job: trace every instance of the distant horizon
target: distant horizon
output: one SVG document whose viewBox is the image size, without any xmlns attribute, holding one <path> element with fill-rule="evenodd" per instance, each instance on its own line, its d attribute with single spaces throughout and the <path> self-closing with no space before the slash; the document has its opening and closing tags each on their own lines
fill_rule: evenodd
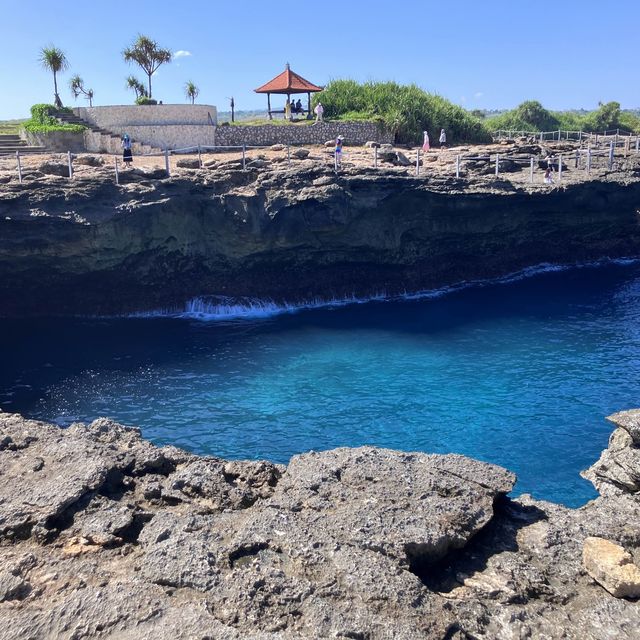
<svg viewBox="0 0 640 640">
<path fill-rule="evenodd" d="M 130 73 L 147 82 L 140 68 L 125 62 L 121 52 L 143 33 L 173 52 L 173 62 L 162 66 L 153 77 L 154 99 L 185 105 L 184 84 L 191 80 L 201 89 L 197 101 L 227 112 L 231 95 L 239 112 L 266 109 L 266 97 L 252 91 L 281 72 L 289 61 L 292 69 L 312 82 L 323 86 L 333 79 L 350 78 L 360 82 L 392 79 L 400 84 L 415 84 L 467 109 L 507 111 L 532 98 L 551 111 L 594 110 L 600 102 L 618 101 L 626 111 L 640 108 L 636 77 L 629 77 L 630 61 L 636 59 L 636 25 L 640 19 L 640 4 L 631 0 L 612 0 L 606 14 L 616 16 L 614 39 L 598 5 L 571 0 L 553 6 L 553 16 L 546 19 L 523 4 L 496 0 L 488 6 L 471 3 L 453 14 L 451 8 L 426 0 L 407 0 L 396 14 L 372 9 L 367 5 L 326 0 L 320 7 L 302 4 L 293 13 L 274 12 L 273 7 L 251 2 L 240 13 L 237 8 L 194 0 L 175 12 L 143 0 L 137 3 L 112 0 L 108 12 L 89 4 L 80 13 L 75 6 L 30 0 L 27 19 L 24 5 L 8 4 L 2 10 L 7 28 L 3 38 L 4 54 L 0 71 L 0 120 L 28 118 L 31 104 L 53 102 L 53 78 L 37 61 L 42 47 L 52 45 L 64 50 L 71 67 L 57 79 L 64 106 L 86 106 L 85 99 L 73 100 L 67 83 L 77 73 L 95 93 L 95 106 L 134 103 L 134 95 L 124 87 Z M 573 37 L 573 29 L 593 27 L 586 36 Z"/>
</svg>

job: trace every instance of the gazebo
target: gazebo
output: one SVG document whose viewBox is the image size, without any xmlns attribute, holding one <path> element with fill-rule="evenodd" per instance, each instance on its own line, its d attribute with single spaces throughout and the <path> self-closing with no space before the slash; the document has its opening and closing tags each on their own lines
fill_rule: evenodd
<svg viewBox="0 0 640 640">
<path fill-rule="evenodd" d="M 296 73 L 291 70 L 288 62 L 284 71 L 268 82 L 260 87 L 254 90 L 257 93 L 266 93 L 268 106 L 269 119 L 272 119 L 272 113 L 281 113 L 280 109 L 272 112 L 270 100 L 270 95 L 273 94 L 287 95 L 289 102 L 291 94 L 307 94 L 308 100 L 307 112 L 311 114 L 311 93 L 323 91 L 323 87 L 316 86 Z"/>
</svg>

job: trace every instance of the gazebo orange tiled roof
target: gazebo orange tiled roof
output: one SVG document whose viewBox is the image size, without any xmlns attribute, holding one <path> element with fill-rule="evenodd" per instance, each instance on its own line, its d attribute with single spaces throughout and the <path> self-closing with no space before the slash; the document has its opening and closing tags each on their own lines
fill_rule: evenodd
<svg viewBox="0 0 640 640">
<path fill-rule="evenodd" d="M 286 95 L 289 101 L 292 94 L 307 93 L 308 99 L 308 112 L 310 115 L 311 109 L 311 93 L 323 91 L 323 87 L 315 85 L 290 69 L 288 62 L 284 71 L 268 82 L 260 87 L 254 90 L 257 93 L 267 93 L 269 119 L 272 119 L 272 111 L 270 101 L 270 94 L 277 94 Z"/>
</svg>

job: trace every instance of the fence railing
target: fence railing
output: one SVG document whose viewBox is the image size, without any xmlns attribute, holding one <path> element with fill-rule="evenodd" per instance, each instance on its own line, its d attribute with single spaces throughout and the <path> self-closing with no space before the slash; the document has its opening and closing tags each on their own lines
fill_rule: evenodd
<svg viewBox="0 0 640 640">
<path fill-rule="evenodd" d="M 600 168 L 614 169 L 617 157 L 621 157 L 620 152 L 616 156 L 617 146 L 612 138 L 607 147 L 581 147 L 571 151 L 542 157 L 533 155 L 500 153 L 482 155 L 456 154 L 455 164 L 451 171 L 459 180 L 464 169 L 476 168 L 479 162 L 483 163 L 484 174 L 490 173 L 497 177 L 503 173 L 512 173 L 513 163 L 529 170 L 529 182 L 534 183 L 535 169 L 551 169 L 551 183 L 554 177 L 561 183 L 564 173 L 571 162 L 574 170 L 581 170 L 590 176 L 592 169 Z M 237 146 L 195 146 L 142 154 L 136 154 L 136 158 L 158 157 L 164 159 L 164 169 L 168 178 L 172 173 L 170 158 L 175 155 L 197 155 L 199 169 L 203 167 L 203 154 L 238 152 L 241 170 L 247 170 L 249 162 L 248 152 L 252 150 L 269 150 L 272 146 L 245 145 Z M 434 174 L 424 171 L 423 159 L 428 155 L 419 148 L 415 150 L 415 160 L 406 158 L 405 167 L 413 166 L 416 176 Z M 341 153 L 329 152 L 323 160 L 323 166 L 332 166 L 336 173 L 342 169 L 343 157 L 349 155 L 348 150 Z M 113 158 L 113 167 L 116 185 L 120 183 L 122 162 L 120 154 L 103 154 Z M 17 150 L 15 154 L 17 175 L 20 184 L 23 184 L 24 171 L 22 161 L 24 157 Z M 640 144 L 638 136 L 635 136 L 635 147 L 625 146 L 622 156 L 640 155 Z M 69 151 L 64 155 L 68 168 L 68 179 L 74 179 L 74 155 Z M 289 168 L 295 160 L 295 150 L 293 156 L 291 145 L 282 145 L 287 155 L 280 162 L 286 162 Z M 378 148 L 374 147 L 372 151 L 371 168 L 377 169 L 379 165 Z M 39 155 L 51 155 L 51 152 L 44 151 L 36 153 L 29 153 L 28 157 Z M 12 157 L 13 153 L 0 158 Z"/>
<path fill-rule="evenodd" d="M 569 140 L 595 144 L 607 144 L 612 140 L 617 144 L 625 144 L 625 141 L 630 139 L 634 143 L 639 139 L 640 135 L 624 130 L 616 129 L 602 132 L 593 132 L 562 130 L 548 131 L 501 130 L 497 130 L 492 133 L 494 141 L 524 137 L 530 138 L 541 142 L 546 141 L 556 141 Z"/>
</svg>

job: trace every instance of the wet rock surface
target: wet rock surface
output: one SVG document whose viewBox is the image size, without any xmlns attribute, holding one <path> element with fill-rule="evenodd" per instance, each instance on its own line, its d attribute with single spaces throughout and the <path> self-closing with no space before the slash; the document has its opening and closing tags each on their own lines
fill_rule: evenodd
<svg viewBox="0 0 640 640">
<path fill-rule="evenodd" d="M 65 429 L 0 412 L 0 637 L 8 640 L 28 638 L 236 638 L 241 639 L 336 638 L 635 638 L 640 624 L 640 611 L 633 591 L 640 557 L 640 500 L 638 494 L 598 462 L 596 484 L 609 478 L 616 489 L 576 510 L 522 496 L 517 499 L 506 498 L 516 479 L 507 470 L 456 455 L 404 453 L 366 447 L 296 455 L 287 467 L 259 461 L 233 461 L 195 456 L 172 447 L 157 448 L 141 438 L 139 431 L 103 419 Z M 631 437 L 625 446 L 633 448 L 637 413 L 625 412 L 611 418 Z M 614 454 L 622 448 L 617 436 L 613 440 Z"/>
</svg>

